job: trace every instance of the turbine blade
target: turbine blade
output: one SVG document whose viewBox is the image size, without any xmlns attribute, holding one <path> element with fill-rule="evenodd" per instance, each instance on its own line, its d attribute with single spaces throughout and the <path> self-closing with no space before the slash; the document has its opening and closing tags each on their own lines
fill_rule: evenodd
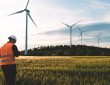
<svg viewBox="0 0 110 85">
<path fill-rule="evenodd" d="M 26 3 L 26 8 L 24 9 L 27 9 L 28 5 L 30 0 L 28 0 L 27 5 Z"/>
<path fill-rule="evenodd" d="M 37 29 L 37 26 L 29 13 L 28 14 L 28 15 L 36 27 Z"/>
<path fill-rule="evenodd" d="M 79 36 L 80 37 L 82 33 L 80 33 Z"/>
<path fill-rule="evenodd" d="M 70 27 L 70 26 L 62 22 L 60 22 L 68 27 Z"/>
<path fill-rule="evenodd" d="M 22 10 L 17 12 L 16 12 L 9 15 L 8 16 L 20 13 L 24 12 L 26 10 Z"/>
<path fill-rule="evenodd" d="M 72 25 L 72 27 L 79 23 L 81 21 L 76 22 L 76 23 Z"/>
</svg>

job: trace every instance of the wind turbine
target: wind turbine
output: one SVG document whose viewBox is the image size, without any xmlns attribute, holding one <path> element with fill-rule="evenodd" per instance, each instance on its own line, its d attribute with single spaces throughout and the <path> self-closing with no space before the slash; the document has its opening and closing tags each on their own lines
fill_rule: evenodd
<svg viewBox="0 0 110 85">
<path fill-rule="evenodd" d="M 98 41 L 98 47 L 99 47 L 101 39 L 101 37 L 100 39 L 101 33 L 98 33 L 100 34 L 96 36 L 96 37 Z"/>
<path fill-rule="evenodd" d="M 72 45 L 72 30 L 73 26 L 74 26 L 80 22 L 80 21 L 77 22 L 72 25 L 70 25 L 63 23 L 61 24 L 63 24 L 70 28 L 70 49 Z"/>
<path fill-rule="evenodd" d="M 37 27 L 37 26 L 32 18 L 30 14 L 30 12 L 27 8 L 30 0 L 28 0 L 26 5 L 25 9 L 18 11 L 9 15 L 8 16 L 20 13 L 25 12 L 26 12 L 26 26 L 25 39 L 25 55 L 29 54 L 28 53 L 27 49 L 28 51 L 28 17 L 29 17 L 36 27 Z"/>
<path fill-rule="evenodd" d="M 81 46 L 82 44 L 82 39 L 83 33 L 88 31 L 89 30 L 83 31 L 79 28 L 78 29 L 80 32 L 79 36 L 81 39 Z"/>
</svg>

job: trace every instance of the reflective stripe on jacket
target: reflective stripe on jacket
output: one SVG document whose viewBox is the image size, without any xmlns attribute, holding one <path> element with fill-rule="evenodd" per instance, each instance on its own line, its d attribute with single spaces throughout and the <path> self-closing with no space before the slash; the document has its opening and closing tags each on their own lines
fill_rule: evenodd
<svg viewBox="0 0 110 85">
<path fill-rule="evenodd" d="M 11 43 L 7 43 L 1 47 L 0 50 L 0 65 L 7 65 L 12 64 L 16 64 L 15 58 L 14 57 L 12 48 L 13 44 Z"/>
</svg>

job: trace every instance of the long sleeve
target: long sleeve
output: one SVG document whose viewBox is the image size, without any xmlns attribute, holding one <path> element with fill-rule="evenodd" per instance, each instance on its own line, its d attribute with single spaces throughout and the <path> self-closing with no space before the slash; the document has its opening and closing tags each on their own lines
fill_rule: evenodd
<svg viewBox="0 0 110 85">
<path fill-rule="evenodd" d="M 15 57 L 18 57 L 20 55 L 20 51 L 19 53 L 18 49 L 16 45 L 13 45 L 12 48 L 13 52 Z"/>
</svg>

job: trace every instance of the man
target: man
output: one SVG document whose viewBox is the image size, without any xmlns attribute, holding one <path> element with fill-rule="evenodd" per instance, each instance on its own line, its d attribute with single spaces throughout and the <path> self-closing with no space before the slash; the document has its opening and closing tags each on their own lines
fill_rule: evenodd
<svg viewBox="0 0 110 85">
<path fill-rule="evenodd" d="M 16 45 L 15 44 L 17 39 L 16 38 L 14 35 L 12 35 L 8 37 L 9 41 L 0 48 L 0 65 L 4 75 L 5 79 L 6 85 L 15 85 L 16 79 L 16 62 L 15 57 L 17 57 L 21 54 L 20 53 L 18 50 Z"/>
</svg>

